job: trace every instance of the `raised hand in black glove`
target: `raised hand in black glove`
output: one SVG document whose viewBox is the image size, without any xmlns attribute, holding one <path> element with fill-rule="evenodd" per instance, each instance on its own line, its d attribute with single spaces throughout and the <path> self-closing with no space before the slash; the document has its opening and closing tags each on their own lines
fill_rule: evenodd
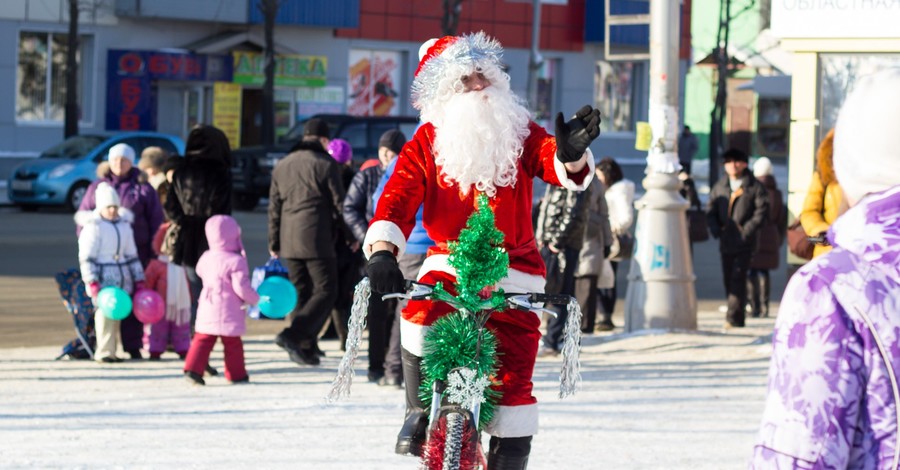
<svg viewBox="0 0 900 470">
<path fill-rule="evenodd" d="M 580 159 L 592 141 L 598 137 L 600 132 L 599 125 L 601 121 L 600 112 L 589 105 L 585 105 L 575 113 L 574 117 L 565 123 L 562 113 L 557 114 L 555 125 L 555 135 L 557 146 L 557 159 L 564 163 L 576 162 Z"/>
<path fill-rule="evenodd" d="M 396 257 L 390 250 L 381 250 L 372 254 L 369 259 L 366 268 L 371 287 L 375 292 L 384 294 L 389 293 L 403 292 L 404 279 Z"/>
</svg>

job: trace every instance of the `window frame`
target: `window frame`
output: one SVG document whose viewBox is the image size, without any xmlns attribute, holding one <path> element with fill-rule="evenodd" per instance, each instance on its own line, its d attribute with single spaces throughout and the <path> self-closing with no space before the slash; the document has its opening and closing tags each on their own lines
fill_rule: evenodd
<svg viewBox="0 0 900 470">
<path fill-rule="evenodd" d="M 16 124 L 21 126 L 46 127 L 60 127 L 64 125 L 65 119 L 65 104 L 63 95 L 62 114 L 60 119 L 49 118 L 52 108 L 53 81 L 52 44 L 54 35 L 66 36 L 68 32 L 63 30 L 26 28 L 18 29 L 14 62 L 15 72 L 14 82 L 16 86 L 13 98 L 13 113 Z M 23 117 L 19 116 L 19 99 L 20 49 L 23 34 L 44 35 L 48 48 L 44 74 L 48 81 L 44 94 L 44 117 L 39 119 Z M 96 78 L 95 35 L 80 33 L 78 82 L 80 98 L 78 103 L 81 111 L 79 119 L 79 126 L 92 127 L 94 122 L 96 105 Z"/>
</svg>

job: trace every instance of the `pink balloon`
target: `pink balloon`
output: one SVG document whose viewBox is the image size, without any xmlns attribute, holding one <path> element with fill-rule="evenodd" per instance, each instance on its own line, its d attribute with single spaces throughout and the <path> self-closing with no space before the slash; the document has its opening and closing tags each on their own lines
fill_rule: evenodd
<svg viewBox="0 0 900 470">
<path fill-rule="evenodd" d="M 165 302 L 161 296 L 155 291 L 151 289 L 140 289 L 134 294 L 133 301 L 133 313 L 138 320 L 145 324 L 151 324 L 156 323 L 165 317 Z"/>
</svg>

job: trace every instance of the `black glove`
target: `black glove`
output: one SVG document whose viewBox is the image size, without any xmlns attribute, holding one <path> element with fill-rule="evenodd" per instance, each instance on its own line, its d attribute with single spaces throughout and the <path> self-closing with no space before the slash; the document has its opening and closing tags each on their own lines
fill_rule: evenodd
<svg viewBox="0 0 900 470">
<path fill-rule="evenodd" d="M 564 163 L 574 162 L 579 160 L 592 141 L 598 137 L 600 132 L 599 125 L 601 121 L 600 112 L 588 105 L 578 110 L 573 118 L 565 123 L 561 112 L 557 114 L 555 126 L 555 134 L 557 146 L 557 159 Z"/>
<path fill-rule="evenodd" d="M 399 266 L 396 256 L 390 250 L 381 250 L 372 254 L 369 259 L 366 268 L 371 287 L 375 292 L 384 294 L 389 293 L 403 292 L 404 278 Z"/>
<path fill-rule="evenodd" d="M 610 255 L 611 251 L 611 245 L 605 245 L 603 248 L 603 257 L 604 259 L 608 259 Z"/>
</svg>

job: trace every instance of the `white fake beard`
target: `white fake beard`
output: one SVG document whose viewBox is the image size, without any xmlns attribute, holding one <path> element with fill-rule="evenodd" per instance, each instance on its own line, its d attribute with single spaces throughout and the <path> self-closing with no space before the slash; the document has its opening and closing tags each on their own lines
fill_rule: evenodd
<svg viewBox="0 0 900 470">
<path fill-rule="evenodd" d="M 436 130 L 434 147 L 436 164 L 440 167 L 444 181 L 457 184 L 462 194 L 466 196 L 474 184 L 475 189 L 493 198 L 498 187 L 515 186 L 518 160 L 522 152 L 524 140 L 529 134 L 528 128 L 530 113 L 518 100 L 513 93 L 496 86 L 490 86 L 482 90 L 453 94 L 445 103 L 438 103 L 427 113 L 423 110 L 423 120 L 429 117 Z"/>
</svg>

